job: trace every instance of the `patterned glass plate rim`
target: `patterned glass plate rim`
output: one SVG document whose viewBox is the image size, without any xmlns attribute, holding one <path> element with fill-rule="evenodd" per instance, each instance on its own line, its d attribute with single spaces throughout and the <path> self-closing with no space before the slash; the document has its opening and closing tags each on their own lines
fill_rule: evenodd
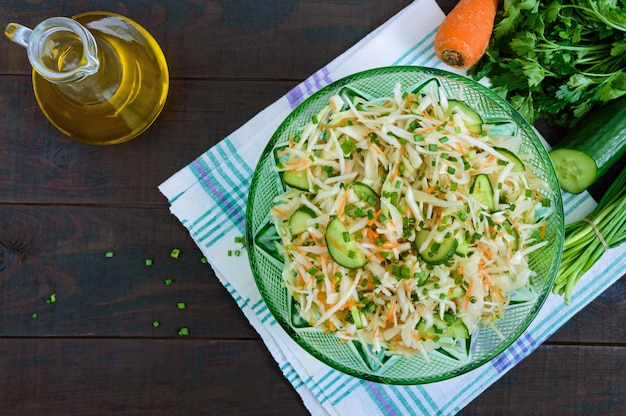
<svg viewBox="0 0 626 416">
<path fill-rule="evenodd" d="M 563 247 L 564 214 L 560 188 L 546 149 L 532 128 L 506 101 L 484 86 L 466 77 L 438 69 L 412 66 L 394 66 L 377 68 L 353 74 L 332 83 L 316 92 L 299 105 L 280 125 L 267 144 L 255 169 L 249 192 L 246 210 L 246 241 L 250 264 L 256 284 L 271 314 L 292 339 L 306 351 L 334 369 L 359 378 L 380 383 L 402 385 L 424 384 L 448 379 L 470 371 L 490 361 L 514 343 L 529 326 L 543 305 L 552 287 L 558 268 Z M 276 146 L 288 140 L 287 130 L 300 128 L 302 117 L 309 118 L 325 105 L 329 96 L 347 87 L 362 91 L 367 90 L 368 86 L 377 91 L 378 86 L 372 83 L 382 82 L 392 86 L 383 93 L 391 95 L 393 85 L 401 80 L 411 82 L 406 87 L 413 86 L 432 78 L 443 80 L 446 87 L 471 92 L 475 97 L 475 109 L 489 112 L 491 106 L 496 109 L 499 117 L 516 123 L 523 138 L 524 150 L 533 153 L 532 166 L 534 173 L 542 177 L 551 187 L 548 197 L 554 210 L 545 235 L 552 237 L 552 241 L 535 255 L 534 265 L 544 271 L 533 285 L 534 293 L 522 293 L 516 302 L 508 306 L 503 319 L 495 325 L 518 318 L 512 331 L 507 329 L 504 339 L 498 338 L 492 330 L 485 327 L 471 337 L 471 342 L 455 351 L 438 350 L 430 353 L 430 364 L 419 355 L 409 358 L 376 356 L 367 347 L 356 342 L 345 343 L 340 347 L 334 345 L 339 339 L 318 329 L 297 324 L 292 310 L 291 299 L 282 283 L 282 261 L 271 248 L 273 244 L 272 225 L 268 216 L 274 197 L 283 191 L 278 175 L 274 170 L 273 152 Z"/>
</svg>

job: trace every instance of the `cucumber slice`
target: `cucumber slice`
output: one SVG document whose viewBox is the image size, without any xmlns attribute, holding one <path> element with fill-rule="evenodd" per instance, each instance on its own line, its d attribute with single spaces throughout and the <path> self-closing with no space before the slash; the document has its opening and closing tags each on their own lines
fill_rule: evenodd
<svg viewBox="0 0 626 416">
<path fill-rule="evenodd" d="M 416 87 L 412 89 L 412 93 L 425 96 L 433 94 L 439 102 L 439 93 L 440 85 L 439 81 L 435 78 L 433 78 L 422 83 Z M 414 103 L 416 107 L 419 104 Z"/>
<path fill-rule="evenodd" d="M 447 330 L 443 335 L 443 337 L 448 337 L 459 340 L 460 339 L 467 339 L 470 335 L 468 330 L 462 320 L 457 318 L 448 326 Z"/>
<path fill-rule="evenodd" d="M 512 170 L 514 172 L 522 172 L 525 170 L 525 166 L 523 162 L 521 161 L 517 155 L 516 155 L 511 151 L 505 148 L 494 147 L 494 151 L 495 150 L 506 157 L 510 159 L 514 166 Z"/>
<path fill-rule="evenodd" d="M 357 306 L 352 306 L 350 309 L 351 315 L 355 324 L 357 329 L 362 329 L 364 326 L 360 311 L 359 310 Z"/>
<path fill-rule="evenodd" d="M 380 197 L 371 187 L 366 184 L 360 182 L 356 182 L 351 185 L 357 197 L 362 201 L 366 202 L 373 207 L 377 206 L 380 202 Z"/>
<path fill-rule="evenodd" d="M 444 113 L 445 117 L 451 117 L 453 113 L 460 112 L 463 120 L 467 127 L 469 132 L 476 134 L 482 134 L 483 119 L 478 113 L 463 102 L 458 100 L 452 99 L 448 101 L 448 110 Z"/>
<path fill-rule="evenodd" d="M 516 136 L 518 131 L 518 126 L 516 123 L 507 121 L 508 122 L 496 122 L 489 128 L 488 133 L 490 137 L 497 138 L 502 137 L 509 138 L 512 136 Z M 484 122 L 488 124 L 492 123 L 491 119 Z"/>
<path fill-rule="evenodd" d="M 416 233 L 415 245 L 418 252 L 423 261 L 431 265 L 438 265 L 447 263 L 453 256 L 458 245 L 458 241 L 453 237 L 444 238 L 442 242 L 438 243 L 433 240 L 429 243 L 424 251 L 420 251 L 420 247 L 424 244 L 427 239 L 431 231 L 423 229 Z"/>
<path fill-rule="evenodd" d="M 608 103 L 592 110 L 570 130 L 565 135 L 553 148 L 549 153 L 562 189 L 570 193 L 580 193 L 586 189 L 609 170 L 626 152 L 626 96 L 621 98 L 612 100 Z"/>
<path fill-rule="evenodd" d="M 458 242 L 457 247 L 455 251 L 456 254 L 463 257 L 467 256 L 467 255 L 469 248 L 470 243 L 464 240 L 460 242 Z"/>
<path fill-rule="evenodd" d="M 426 322 L 423 318 L 418 323 L 416 327 L 418 333 L 426 338 L 433 338 L 435 335 L 435 330 L 434 325 L 432 325 L 428 327 L 426 326 Z"/>
<path fill-rule="evenodd" d="M 305 231 L 308 227 L 308 221 L 315 218 L 316 216 L 313 210 L 305 206 L 301 206 L 295 211 L 294 211 L 289 220 L 289 226 L 292 237 L 300 234 Z"/>
<path fill-rule="evenodd" d="M 305 191 L 309 191 L 309 182 L 307 172 L 306 170 L 290 170 L 283 172 L 281 177 L 283 182 L 290 187 Z"/>
<path fill-rule="evenodd" d="M 470 188 L 470 195 L 476 200 L 483 205 L 487 206 L 490 212 L 495 211 L 495 202 L 494 193 L 489 177 L 485 174 L 478 174 L 475 178 L 473 183 Z"/>
<path fill-rule="evenodd" d="M 426 338 L 432 338 L 438 335 L 440 338 L 467 339 L 470 335 L 468 330 L 461 319 L 457 318 L 452 315 L 448 315 L 452 317 L 449 324 L 447 321 L 442 320 L 437 316 L 433 316 L 433 324 L 427 328 L 425 319 L 421 319 L 416 326 L 417 331 Z"/>
<path fill-rule="evenodd" d="M 351 269 L 356 269 L 362 267 L 367 263 L 367 259 L 362 252 L 350 237 L 346 228 L 338 217 L 333 217 L 327 226 L 325 238 L 329 254 L 336 263 L 344 267 Z"/>
<path fill-rule="evenodd" d="M 598 176 L 598 168 L 593 157 L 582 151 L 574 149 L 561 148 L 551 151 L 549 154 L 557 174 L 557 177 L 563 190 L 575 194 L 579 193 L 585 190 L 595 181 Z"/>
<path fill-rule="evenodd" d="M 423 97 L 430 96 L 434 97 L 434 102 L 440 102 L 440 96 L 439 92 L 440 88 L 440 84 L 438 80 L 433 78 L 424 82 L 411 90 L 412 93 L 418 96 Z M 421 103 L 421 99 L 416 99 L 411 103 L 410 108 L 412 113 L 417 114 Z M 432 104 L 425 107 L 424 110 L 429 108 Z"/>
</svg>

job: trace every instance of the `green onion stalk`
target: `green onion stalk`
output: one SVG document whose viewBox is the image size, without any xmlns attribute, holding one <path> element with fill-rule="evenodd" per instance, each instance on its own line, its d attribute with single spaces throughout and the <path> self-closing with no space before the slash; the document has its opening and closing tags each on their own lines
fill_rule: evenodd
<svg viewBox="0 0 626 416">
<path fill-rule="evenodd" d="M 585 219 L 565 225 L 565 232 L 564 249 L 561 262 L 553 288 L 553 293 L 564 297 L 564 303 L 569 304 L 578 281 L 598 260 L 606 250 L 616 247 L 626 241 L 626 167 L 605 193 L 594 210 Z"/>
</svg>

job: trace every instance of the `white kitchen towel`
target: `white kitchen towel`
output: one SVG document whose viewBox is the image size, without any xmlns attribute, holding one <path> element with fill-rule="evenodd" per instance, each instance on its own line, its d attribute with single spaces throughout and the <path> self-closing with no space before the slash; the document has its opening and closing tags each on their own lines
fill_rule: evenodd
<svg viewBox="0 0 626 416">
<path fill-rule="evenodd" d="M 273 318 L 256 287 L 244 250 L 240 256 L 227 256 L 226 251 L 240 248 L 234 238 L 244 235 L 247 194 L 255 166 L 267 142 L 282 120 L 304 99 L 328 84 L 353 73 L 376 67 L 395 65 L 409 65 L 435 67 L 464 74 L 442 64 L 434 55 L 433 42 L 436 31 L 445 16 L 434 0 L 417 0 L 341 55 L 307 79 L 158 187 L 171 204 L 171 211 L 187 229 L 210 263 L 217 276 L 262 338 L 286 378 L 301 396 L 306 407 L 314 415 L 384 415 L 455 414 L 529 354 L 581 309 L 626 273 L 626 246 L 609 250 L 578 284 L 575 295 L 569 306 L 564 305 L 562 297 L 550 295 L 537 318 L 523 335 L 504 352 L 488 363 L 466 374 L 444 381 L 425 385 L 407 386 L 384 385 L 355 378 L 332 369 L 307 353 L 289 337 Z M 563 194 L 567 223 L 582 218 L 592 210 L 596 203 L 587 193 L 577 195 Z"/>
</svg>

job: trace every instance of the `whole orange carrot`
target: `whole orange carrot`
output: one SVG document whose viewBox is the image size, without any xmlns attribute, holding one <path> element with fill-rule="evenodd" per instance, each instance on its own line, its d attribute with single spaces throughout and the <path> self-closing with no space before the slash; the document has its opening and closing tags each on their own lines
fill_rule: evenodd
<svg viewBox="0 0 626 416">
<path fill-rule="evenodd" d="M 461 0 L 446 17 L 439 28 L 435 37 L 434 46 L 436 54 L 441 61 L 453 67 L 462 68 L 468 68 L 475 64 L 483 55 L 487 48 L 492 32 L 499 0 Z"/>
</svg>

